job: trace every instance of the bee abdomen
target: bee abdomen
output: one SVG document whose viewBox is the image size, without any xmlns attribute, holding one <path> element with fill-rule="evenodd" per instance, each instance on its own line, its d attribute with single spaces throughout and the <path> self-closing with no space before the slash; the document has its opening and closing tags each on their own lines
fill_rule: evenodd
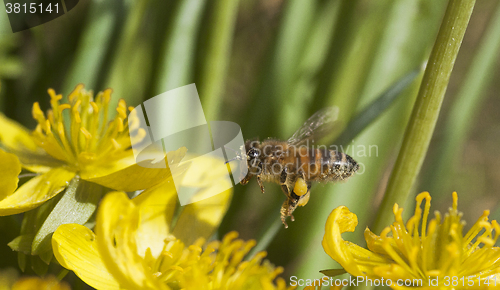
<svg viewBox="0 0 500 290">
<path fill-rule="evenodd" d="M 350 156 L 344 153 L 333 150 L 324 149 L 309 149 L 309 159 L 310 163 L 307 172 L 304 172 L 309 180 L 314 181 L 328 181 L 345 180 L 354 174 L 359 168 L 358 163 Z"/>
</svg>

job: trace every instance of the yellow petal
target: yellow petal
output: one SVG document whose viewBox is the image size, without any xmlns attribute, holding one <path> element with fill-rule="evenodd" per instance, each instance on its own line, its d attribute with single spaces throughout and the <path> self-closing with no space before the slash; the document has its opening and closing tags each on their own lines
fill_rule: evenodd
<svg viewBox="0 0 500 290">
<path fill-rule="evenodd" d="M 348 208 L 344 206 L 340 206 L 332 211 L 327 220 L 325 228 L 325 234 L 322 243 L 325 252 L 342 266 L 346 271 L 355 276 L 371 276 L 373 264 L 382 264 L 387 262 L 384 258 L 363 248 L 342 239 L 341 234 L 345 232 L 353 232 L 357 224 L 357 218 L 355 214 L 350 212 Z M 371 267 L 360 265 L 362 260 L 366 266 L 369 262 Z"/>
<path fill-rule="evenodd" d="M 33 178 L 21 186 L 13 193 L 0 201 L 0 216 L 10 215 L 20 213 L 35 208 L 56 195 L 66 187 L 68 183 L 76 174 L 61 167 L 52 169 L 48 172 Z"/>
<path fill-rule="evenodd" d="M 184 178 L 181 179 L 180 186 L 189 188 L 197 191 L 189 200 L 196 201 L 183 207 L 181 213 L 173 230 L 173 235 L 187 245 L 194 243 L 200 237 L 207 239 L 211 236 L 218 227 L 227 210 L 232 197 L 233 188 L 229 177 L 227 167 L 220 166 L 221 160 L 217 158 L 202 156 L 204 157 L 197 157 L 198 161 L 196 163 L 189 166 L 184 174 Z"/>
<path fill-rule="evenodd" d="M 166 167 L 167 161 L 166 157 L 156 163 L 159 168 L 154 168 L 146 167 L 152 165 L 149 160 L 144 161 L 138 165 L 130 149 L 124 157 L 110 164 L 99 164 L 82 170 L 81 177 L 86 180 L 117 190 L 126 191 L 132 191 L 145 189 L 153 186 L 171 176 L 174 170 L 179 174 L 178 165 L 186 153 L 187 149 L 183 146 L 177 150 L 168 153 L 170 163 Z"/>
<path fill-rule="evenodd" d="M 219 194 L 185 206 L 182 211 L 176 224 L 173 231 L 173 235 L 188 245 L 192 244 L 200 237 L 207 239 L 211 236 L 218 227 L 228 208 L 232 197 L 232 188 Z M 198 194 L 203 195 L 203 190 Z M 211 189 L 205 189 L 205 191 L 211 191 Z"/>
<path fill-rule="evenodd" d="M 59 162 L 46 153 L 40 148 L 36 144 L 33 140 L 29 131 L 21 125 L 12 120 L 8 119 L 4 115 L 0 113 L 0 137 L 0 141 L 8 150 L 10 152 L 14 153 L 19 159 L 23 167 L 33 172 L 46 172 L 49 170 L 47 166 L 56 166 Z"/>
<path fill-rule="evenodd" d="M 144 191 L 138 196 L 132 200 L 139 207 L 140 217 L 140 223 L 136 235 L 137 246 L 139 255 L 144 256 L 149 247 L 153 257 L 157 258 L 163 249 L 165 239 L 170 236 L 170 227 L 177 203 L 178 198 L 172 178 L 170 177 L 165 181 Z"/>
<path fill-rule="evenodd" d="M 42 152 L 38 151 L 36 152 L 32 151 L 12 150 L 10 151 L 15 154 L 19 159 L 22 165 L 22 167 L 32 172 L 43 173 L 47 172 L 51 169 L 57 167 L 63 166 L 65 162 L 58 160 L 47 154 L 43 150 Z"/>
<path fill-rule="evenodd" d="M 108 271 L 97 248 L 95 236 L 93 232 L 84 226 L 76 224 L 66 224 L 58 227 L 52 238 L 52 246 L 54 255 L 59 263 L 64 267 L 72 271 L 86 283 L 91 286 L 98 289 L 120 289 L 118 282 L 114 278 Z"/>
<path fill-rule="evenodd" d="M 8 153 L 0 149 L 0 161 L 1 159 L 0 168 L 0 200 L 6 197 L 14 192 L 18 185 L 18 180 L 19 182 L 18 176 L 21 171 L 21 165 L 19 159 L 13 154 Z"/>
<path fill-rule="evenodd" d="M 165 289 L 166 286 L 159 282 L 152 274 L 150 269 L 146 264 L 141 256 L 137 252 L 137 247 L 134 236 L 138 227 L 139 219 L 139 210 L 131 200 L 122 192 L 113 192 L 106 195 L 101 204 L 97 215 L 96 234 L 97 243 L 99 251 L 107 268 L 124 289 Z"/>
<path fill-rule="evenodd" d="M 115 163 L 117 166 L 113 168 L 106 168 L 106 173 L 110 173 L 103 176 L 97 176 L 97 174 L 104 173 L 103 169 L 97 169 L 93 167 L 83 171 L 81 177 L 85 180 L 102 185 L 115 190 L 131 192 L 132 191 L 141 190 L 152 186 L 167 178 L 170 174 L 169 169 L 163 168 L 146 168 L 135 164 L 122 168 Z"/>
<path fill-rule="evenodd" d="M 2 128 L 0 131 L 0 140 L 7 148 L 17 150 L 21 148 L 29 149 L 31 151 L 35 151 L 37 148 L 36 144 L 31 137 L 30 132 L 20 124 L 6 117 L 0 112 L 0 128 Z"/>
<path fill-rule="evenodd" d="M 395 239 L 384 239 L 370 231 L 369 228 L 366 228 L 364 234 L 368 249 L 373 252 L 381 254 L 386 254 L 386 252 L 384 248 L 383 247 L 383 243 L 388 241 L 393 248 L 397 248 L 397 246 L 394 240 Z M 385 228 L 387 229 L 383 231 L 385 231 L 389 232 L 390 228 Z"/>
<path fill-rule="evenodd" d="M 167 156 L 165 159 L 158 161 L 158 165 L 166 168 L 149 168 L 138 165 L 131 152 L 125 157 L 115 162 L 107 164 L 98 164 L 94 166 L 86 168 L 81 172 L 81 178 L 119 191 L 132 191 L 145 189 L 155 185 L 172 175 L 170 171 L 175 169 L 187 150 L 185 146 L 175 151 L 168 153 L 168 160 L 172 161 L 166 166 Z"/>
<path fill-rule="evenodd" d="M 178 198 L 173 178 L 171 177 L 154 187 L 146 190 L 133 200 L 140 208 L 141 221 L 137 235 L 138 251 L 143 257 L 148 246 L 155 258 L 163 248 L 165 239 L 172 235 L 189 245 L 201 237 L 208 239 L 218 227 L 229 205 L 232 195 L 232 190 L 225 190 L 231 187 L 231 181 L 223 177 L 228 177 L 227 167 L 222 171 L 214 170 L 216 158 L 204 158 L 203 162 L 199 162 L 196 166 L 190 166 L 184 174 L 191 178 L 183 178 L 178 186 L 191 188 L 197 191 L 192 199 L 198 201 L 181 208 L 181 213 L 173 230 L 170 227 Z M 169 153 L 169 160 L 175 174 L 184 170 L 183 165 L 175 168 L 175 163 L 181 160 L 186 148 L 182 148 L 174 152 Z M 220 194 L 209 197 L 215 192 Z"/>
</svg>

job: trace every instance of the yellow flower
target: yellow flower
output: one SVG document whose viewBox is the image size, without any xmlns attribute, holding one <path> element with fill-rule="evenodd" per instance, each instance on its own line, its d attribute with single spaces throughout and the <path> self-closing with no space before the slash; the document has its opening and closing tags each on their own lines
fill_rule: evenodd
<svg viewBox="0 0 500 290">
<path fill-rule="evenodd" d="M 53 276 L 39 277 L 23 277 L 19 278 L 17 271 L 11 268 L 0 271 L 0 290 L 30 290 L 34 289 L 45 290 L 69 290 L 71 289 L 67 283 L 59 281 Z"/>
<path fill-rule="evenodd" d="M 62 97 L 49 88 L 51 109 L 44 114 L 37 103 L 33 104 L 32 114 L 38 124 L 35 130 L 30 132 L 20 125 L 0 114 L 0 144 L 8 153 L 0 150 L 0 158 L 7 161 L 0 164 L 0 193 L 0 216 L 10 215 L 29 211 L 24 215 L 19 236 L 8 244 L 10 248 L 18 252 L 19 267 L 24 270 L 26 266 L 26 261 L 31 261 L 32 268 L 38 273 L 45 273 L 52 257 L 50 237 L 59 225 L 67 223 L 85 224 L 93 215 L 102 196 L 111 189 L 129 192 L 145 189 L 161 182 L 171 175 L 170 167 L 175 168 L 186 152 L 186 148 L 181 148 L 174 153 L 169 154 L 169 158 L 176 161 L 160 168 L 145 168 L 136 163 L 132 146 L 144 138 L 145 132 L 140 126 L 139 119 L 132 109 L 128 108 L 131 112 L 127 117 L 127 106 L 123 100 L 119 101 L 116 110 L 116 116 L 108 122 L 108 114 L 111 95 L 111 89 L 101 92 L 95 97 L 80 84 L 67 98 L 67 103 L 61 103 Z M 17 188 L 19 178 L 24 178 L 34 176 Z M 19 175 L 22 168 L 29 173 Z M 38 255 L 29 259 L 26 255 Z"/>
<path fill-rule="evenodd" d="M 215 241 L 204 243 L 219 223 L 226 208 L 230 191 L 209 198 L 186 206 L 179 216 L 175 218 L 177 197 L 171 179 L 153 188 L 148 189 L 139 196 L 131 200 L 122 192 L 114 192 L 107 195 L 103 200 L 99 208 L 95 233 L 80 225 L 68 224 L 60 226 L 53 235 L 52 242 L 55 257 L 62 266 L 72 271 L 88 284 L 96 289 L 287 289 L 284 280 L 277 278 L 277 286 L 274 281 L 276 277 L 282 270 L 262 261 L 265 254 L 261 253 L 246 262 L 242 260 L 254 245 L 254 241 L 245 242 L 238 239 L 236 233 L 227 234 L 221 242 Z M 207 227 L 213 230 L 209 232 L 205 231 Z M 204 230 L 201 234 L 197 229 Z"/>
<path fill-rule="evenodd" d="M 326 253 L 336 261 L 350 274 L 357 277 L 360 284 L 382 283 L 394 289 L 417 287 L 421 289 L 479 289 L 500 288 L 500 247 L 494 247 L 500 232 L 500 227 L 496 221 L 488 222 L 489 211 L 487 209 L 464 236 L 462 232 L 465 222 L 461 220 L 462 214 L 457 211 L 457 194 L 453 192 L 453 206 L 443 218 L 439 212 L 435 212 L 435 218 L 427 223 L 431 197 L 426 191 L 417 196 L 415 213 L 405 225 L 402 218 L 403 209 L 395 204 L 393 210 L 396 220 L 391 226 L 384 229 L 379 237 L 367 228 L 364 233 L 368 249 L 363 248 L 342 239 L 341 234 L 345 232 L 353 232 L 357 224 L 357 217 L 344 206 L 336 208 L 330 215 L 327 221 L 322 244 Z M 423 212 L 420 206 L 424 198 L 426 200 Z"/>
<path fill-rule="evenodd" d="M 59 281 L 53 276 L 52 276 L 42 278 L 38 277 L 30 277 L 22 278 L 13 285 L 11 289 L 14 290 L 30 290 L 34 289 L 43 290 L 70 290 L 71 288 L 67 283 Z"/>
<path fill-rule="evenodd" d="M 80 83 L 68 97 L 68 103 L 60 103 L 62 96 L 49 89 L 51 109 L 44 115 L 37 102 L 33 106 L 33 117 L 38 123 L 36 129 L 31 133 L 20 125 L 0 114 L 0 141 L 6 151 L 17 156 L 23 168 L 35 173 L 34 177 L 17 189 L 10 187 L 0 189 L 0 216 L 9 215 L 24 212 L 39 206 L 65 189 L 73 178 L 77 178 L 117 190 L 130 191 L 144 189 L 157 183 L 169 175 L 168 169 L 143 168 L 136 164 L 131 147 L 131 135 L 134 142 L 140 141 L 145 135 L 144 129 L 139 128 L 137 116 L 130 115 L 132 128 L 129 128 L 126 103 L 122 100 L 119 101 L 114 119 L 108 122 L 108 108 L 111 96 L 111 89 L 98 93 L 94 101 L 93 92 L 85 91 Z M 0 176 L 0 184 L 7 182 L 17 183 L 18 179 L 10 176 Z M 10 163 L 1 163 L 0 171 L 10 167 Z"/>
</svg>

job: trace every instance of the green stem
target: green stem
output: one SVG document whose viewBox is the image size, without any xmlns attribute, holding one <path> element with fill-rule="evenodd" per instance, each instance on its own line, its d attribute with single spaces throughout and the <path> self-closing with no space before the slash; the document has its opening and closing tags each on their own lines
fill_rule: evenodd
<svg viewBox="0 0 500 290">
<path fill-rule="evenodd" d="M 282 224 L 280 219 L 276 216 L 275 215 L 271 215 L 273 219 L 271 224 L 267 227 L 265 227 L 265 232 L 259 237 L 258 242 L 254 248 L 246 255 L 247 259 L 250 259 L 254 257 L 256 253 L 266 250 L 269 245 L 273 240 L 278 233 L 278 232 L 284 228 Z"/>
<path fill-rule="evenodd" d="M 192 83 L 193 65 L 196 53 L 196 43 L 203 11 L 205 4 L 205 0 L 185 0 L 180 2 L 174 15 L 174 20 L 171 30 L 165 38 L 165 44 L 166 48 L 163 53 L 163 60 L 161 64 L 155 94 L 158 94 Z M 157 109 L 162 110 L 162 108 Z"/>
<path fill-rule="evenodd" d="M 486 96 L 485 91 L 491 84 L 495 73 L 494 69 L 499 58 L 500 40 L 500 3 L 498 3 L 494 14 L 471 63 L 470 68 L 462 84 L 455 101 L 452 106 L 448 117 L 441 150 L 434 164 L 432 174 L 428 176 L 435 176 L 438 172 L 442 178 L 436 179 L 430 179 L 430 192 L 436 194 L 443 194 L 448 198 L 450 192 L 446 192 L 452 190 L 450 180 L 456 167 L 465 142 L 473 124 L 470 120 L 475 120 L 481 105 L 484 101 Z"/>
<path fill-rule="evenodd" d="M 105 63 L 106 55 L 110 46 L 114 44 L 115 37 L 113 35 L 116 31 L 115 27 L 121 14 L 117 10 L 116 1 L 92 1 L 90 4 L 89 21 L 85 27 L 72 63 L 68 73 L 66 74 L 62 92 L 63 96 L 67 96 L 75 87 L 79 83 L 85 84 L 87 89 L 97 90 L 98 80 Z"/>
<path fill-rule="evenodd" d="M 387 13 L 394 6 L 394 1 L 375 1 L 367 6 L 373 11 L 365 18 L 359 19 L 355 15 L 361 11 L 355 6 L 360 1 L 343 1 L 344 3 L 340 13 L 347 13 L 352 15 L 346 23 L 339 23 L 337 32 L 334 36 L 340 39 L 334 38 L 334 46 L 342 46 L 338 48 L 333 47 L 324 68 L 315 97 L 314 106 L 335 106 L 339 107 L 339 119 L 341 128 L 351 120 L 359 103 L 360 96 L 367 81 L 367 78 L 373 66 L 375 57 L 388 22 Z M 345 15 L 339 18 L 339 21 L 345 21 Z M 346 44 L 340 44 L 345 41 Z"/>
<path fill-rule="evenodd" d="M 207 119 L 216 120 L 219 111 L 221 106 L 227 69 L 229 61 L 236 17 L 237 15 L 239 0 L 222 0 L 213 2 L 211 21 L 211 25 L 207 41 L 206 53 L 203 61 L 200 79 L 199 93 L 202 99 L 203 105 Z"/>
<path fill-rule="evenodd" d="M 406 130 L 402 146 L 390 178 L 387 189 L 374 225 L 374 232 L 379 232 L 386 226 L 390 224 L 393 218 L 392 208 L 395 203 L 404 204 L 408 197 L 415 182 L 425 157 L 439 114 L 441 106 L 455 61 L 476 0 L 450 0 L 426 69 L 408 126 Z"/>
<path fill-rule="evenodd" d="M 145 90 L 145 83 L 149 77 L 150 72 L 148 58 L 151 53 L 149 39 L 141 36 L 142 21 L 146 14 L 151 1 L 138 1 L 133 3 L 130 7 L 125 24 L 118 41 L 114 57 L 105 81 L 103 87 L 108 87 L 113 89 L 113 97 L 110 102 L 109 111 L 112 117 L 116 112 L 115 110 L 120 98 L 124 99 L 128 105 L 134 105 L 140 103 Z M 131 70 L 135 72 L 140 71 L 146 73 L 140 74 L 130 74 Z"/>
</svg>

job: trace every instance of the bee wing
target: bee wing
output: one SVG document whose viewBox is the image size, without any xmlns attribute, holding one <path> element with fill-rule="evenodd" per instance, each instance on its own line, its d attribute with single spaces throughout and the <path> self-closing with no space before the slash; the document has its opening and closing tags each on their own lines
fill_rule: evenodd
<svg viewBox="0 0 500 290">
<path fill-rule="evenodd" d="M 298 145 L 309 139 L 319 139 L 323 135 L 329 131 L 330 131 L 334 123 L 338 118 L 339 108 L 337 107 L 328 107 L 318 111 L 309 118 L 287 141 L 290 145 Z"/>
</svg>

